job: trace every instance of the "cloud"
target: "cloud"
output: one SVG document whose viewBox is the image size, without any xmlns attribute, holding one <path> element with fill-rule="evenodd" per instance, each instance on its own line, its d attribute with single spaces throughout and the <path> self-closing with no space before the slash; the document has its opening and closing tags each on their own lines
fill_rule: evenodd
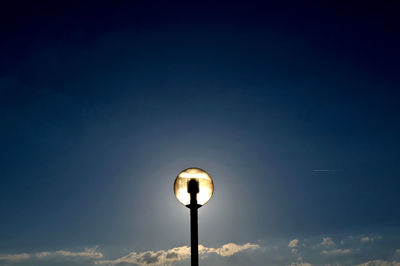
<svg viewBox="0 0 400 266">
<path fill-rule="evenodd" d="M 26 260 L 30 258 L 30 255 L 26 253 L 23 253 L 19 254 L 12 254 L 4 255 L 0 255 L 0 261 L 17 261 Z"/>
<path fill-rule="evenodd" d="M 348 254 L 352 252 L 351 249 L 335 249 L 333 250 L 324 250 L 323 249 L 322 254 L 327 255 L 341 255 Z"/>
<path fill-rule="evenodd" d="M 335 242 L 331 239 L 333 238 L 327 237 L 323 237 L 321 244 L 323 246 L 327 247 L 334 246 L 335 244 Z"/>
<path fill-rule="evenodd" d="M 94 263 L 92 264 L 105 265 L 170 265 L 176 262 L 188 259 L 190 258 L 190 247 L 186 246 L 180 246 L 168 250 L 137 252 L 132 252 L 125 256 L 112 260 L 103 260 L 104 255 L 95 248 L 87 248 L 82 251 L 76 252 L 65 250 L 60 250 L 52 252 L 45 251 L 41 252 L 28 254 L 29 253 L 14 254 L 0 255 L 0 261 L 12 263 L 31 260 L 34 261 L 47 261 L 49 264 L 49 260 L 54 259 L 66 258 L 89 259 Z M 248 243 L 243 245 L 239 245 L 234 243 L 229 243 L 217 248 L 212 248 L 199 245 L 199 252 L 200 256 L 205 257 L 211 254 L 215 254 L 224 257 L 232 256 L 240 252 L 248 250 L 255 250 L 260 249 L 260 245 Z"/>
<path fill-rule="evenodd" d="M 294 239 L 290 241 L 288 245 L 288 247 L 294 248 L 295 246 L 296 248 L 299 242 L 299 240 L 298 239 Z"/>
<path fill-rule="evenodd" d="M 167 250 L 139 252 L 132 252 L 129 254 L 120 258 L 113 260 L 101 260 L 96 262 L 96 264 L 109 265 L 147 265 L 151 266 L 160 265 L 171 265 L 176 262 L 188 259 L 190 258 L 190 247 L 186 246 L 182 246 Z M 199 244 L 199 255 L 204 258 L 210 254 L 216 254 L 223 257 L 227 257 L 235 255 L 237 253 L 247 250 L 256 250 L 260 249 L 260 245 L 249 243 L 242 245 L 232 243 L 228 243 L 218 248 L 209 248 Z"/>
<path fill-rule="evenodd" d="M 382 237 L 378 235 L 379 236 L 368 236 L 360 237 L 360 242 L 365 243 L 371 243 L 376 241 L 377 240 L 381 239 Z"/>
<path fill-rule="evenodd" d="M 367 243 L 365 242 L 369 242 L 372 240 L 368 237 L 361 237 L 360 242 Z"/>
<path fill-rule="evenodd" d="M 55 254 L 58 255 L 66 257 L 82 257 L 100 259 L 98 258 L 103 258 L 103 254 L 100 252 L 98 252 L 96 248 L 85 248 L 84 251 L 78 252 L 74 252 L 62 250 L 56 251 Z"/>
<path fill-rule="evenodd" d="M 289 248 L 290 246 L 291 250 L 292 255 L 298 255 L 299 253 L 297 248 L 299 243 L 299 240 L 298 239 L 294 239 L 290 241 L 288 245 Z"/>
<path fill-rule="evenodd" d="M 96 264 L 107 265 L 163 265 L 161 264 L 169 265 L 176 261 L 184 260 L 190 258 L 190 248 L 186 246 L 178 247 L 166 251 L 164 250 L 156 251 L 136 252 L 132 252 L 125 256 L 112 260 L 105 260 L 97 261 Z"/>
<path fill-rule="evenodd" d="M 2 255 L 0 255 L 0 261 L 10 261 L 12 262 L 33 259 L 44 259 L 54 257 L 76 257 L 94 259 L 99 259 L 103 258 L 103 254 L 101 252 L 97 251 L 97 247 L 93 248 L 85 248 L 83 251 L 77 252 L 68 251 L 64 250 L 60 250 L 52 252 L 41 252 L 28 254 L 28 253 Z"/>
<path fill-rule="evenodd" d="M 356 265 L 358 266 L 400 266 L 400 262 L 398 261 L 392 261 L 376 260 L 372 260 L 374 261 L 370 261 L 360 264 Z"/>
<path fill-rule="evenodd" d="M 374 241 L 372 235 L 356 236 L 337 236 L 331 237 L 314 236 L 309 238 L 304 238 L 269 240 L 261 240 L 257 244 L 251 243 L 243 244 L 229 243 L 216 247 L 207 247 L 199 244 L 199 253 L 202 265 L 231 266 L 262 266 L 266 265 L 277 266 L 285 265 L 296 266 L 325 265 L 349 265 L 372 266 L 399 266 L 400 252 L 398 238 L 385 235 L 386 241 Z M 181 246 L 163 250 L 149 250 L 141 252 L 133 251 L 122 256 L 114 257 L 105 257 L 97 247 L 71 251 L 63 249 L 56 251 L 46 251 L 34 253 L 27 253 L 5 254 L 0 255 L 0 265 L 11 266 L 87 266 L 91 265 L 104 266 L 181 266 L 190 264 L 190 246 Z"/>
<path fill-rule="evenodd" d="M 201 245 L 199 253 L 204 255 L 203 250 L 207 250 L 205 254 L 210 253 L 215 253 L 221 256 L 231 256 L 235 254 L 236 253 L 246 250 L 255 250 L 260 249 L 260 245 L 248 243 L 243 245 L 238 245 L 233 243 L 229 243 L 224 245 L 217 249 L 210 248 L 206 248 L 202 246 Z"/>
</svg>

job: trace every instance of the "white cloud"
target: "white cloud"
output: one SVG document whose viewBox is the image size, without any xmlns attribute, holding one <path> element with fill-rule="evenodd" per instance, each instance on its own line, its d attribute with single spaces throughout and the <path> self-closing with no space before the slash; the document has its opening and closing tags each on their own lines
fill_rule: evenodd
<svg viewBox="0 0 400 266">
<path fill-rule="evenodd" d="M 182 246 L 167 250 L 139 252 L 133 252 L 123 257 L 113 260 L 101 260 L 96 262 L 96 264 L 109 265 L 127 264 L 146 265 L 171 265 L 175 262 L 185 260 L 190 258 L 190 247 L 186 246 Z M 223 257 L 228 257 L 240 252 L 247 250 L 255 250 L 260 249 L 260 245 L 248 243 L 243 245 L 238 245 L 233 243 L 229 243 L 224 245 L 219 248 L 209 248 L 199 244 L 199 255 L 204 257 L 210 254 L 215 254 L 219 255 Z"/>
<path fill-rule="evenodd" d="M 4 255 L 0 255 L 0 261 L 16 261 L 25 260 L 30 258 L 30 255 L 26 253 L 23 253 L 19 254 L 12 254 Z"/>
<path fill-rule="evenodd" d="M 299 239 L 294 239 L 290 241 L 288 245 L 289 248 L 290 246 L 292 255 L 296 256 L 299 255 L 299 251 L 297 247 L 298 247 L 299 243 Z"/>
<path fill-rule="evenodd" d="M 85 248 L 83 251 L 77 252 L 68 251 L 64 250 L 60 250 L 52 252 L 42 252 L 27 254 L 29 253 L 12 254 L 4 255 L 0 255 L 0 261 L 8 261 L 13 262 L 26 260 L 33 259 L 44 259 L 52 257 L 78 257 L 83 258 L 98 259 L 103 258 L 103 254 L 101 252 L 97 251 L 97 248 Z"/>
<path fill-rule="evenodd" d="M 360 264 L 356 265 L 358 266 L 400 266 L 400 262 L 396 261 L 392 261 L 376 260 L 372 260 L 374 261 L 370 261 Z"/>
<path fill-rule="evenodd" d="M 298 239 L 294 239 L 290 241 L 288 245 L 288 247 L 294 248 L 295 246 L 296 248 L 299 242 L 299 240 Z"/>
<path fill-rule="evenodd" d="M 372 266 L 399 266 L 400 251 L 398 243 L 393 242 L 396 246 L 388 246 L 380 241 L 370 242 L 377 237 L 367 236 L 326 237 L 317 236 L 309 238 L 283 239 L 278 241 L 262 242 L 258 244 L 249 243 L 241 245 L 233 243 L 228 243 L 218 247 L 206 247 L 199 244 L 199 253 L 202 264 L 225 266 L 245 266 L 250 265 L 254 266 L 275 265 L 305 266 L 316 265 L 349 265 Z M 0 254 L 0 265 L 13 266 L 39 265 L 44 266 L 86 266 L 90 265 L 107 266 L 158 266 L 162 265 L 167 266 L 188 265 L 190 261 L 190 247 L 182 246 L 164 250 L 150 250 L 142 252 L 134 251 L 123 256 L 107 258 L 96 247 L 79 250 L 70 250 L 46 251 L 34 253 Z"/>
<path fill-rule="evenodd" d="M 372 240 L 368 237 L 361 237 L 360 240 L 361 242 L 366 243 L 371 241 Z"/>
<path fill-rule="evenodd" d="M 224 245 L 217 249 L 209 248 L 204 247 L 200 245 L 199 252 L 201 255 L 209 253 L 215 253 L 221 256 L 230 256 L 234 255 L 234 254 L 244 250 L 255 250 L 260 249 L 260 245 L 248 243 L 243 245 L 238 245 L 233 243 L 229 243 Z"/>
<path fill-rule="evenodd" d="M 103 258 L 103 254 L 102 253 L 97 251 L 96 248 L 85 248 L 84 251 L 80 252 L 74 252 L 61 250 L 56 252 L 57 255 L 73 257 L 82 257 L 93 258 L 100 259 L 98 258 Z"/>
<path fill-rule="evenodd" d="M 372 243 L 376 241 L 377 240 L 381 239 L 382 237 L 378 235 L 379 236 L 368 236 L 360 237 L 360 242 L 365 243 Z"/>
<path fill-rule="evenodd" d="M 327 255 L 342 255 L 351 253 L 351 250 L 349 249 L 335 249 L 333 250 L 324 250 L 323 249 L 322 254 Z"/>
<path fill-rule="evenodd" d="M 321 244 L 321 245 L 327 247 L 336 245 L 335 244 L 335 242 L 331 239 L 333 238 L 327 237 L 323 237 Z"/>
</svg>

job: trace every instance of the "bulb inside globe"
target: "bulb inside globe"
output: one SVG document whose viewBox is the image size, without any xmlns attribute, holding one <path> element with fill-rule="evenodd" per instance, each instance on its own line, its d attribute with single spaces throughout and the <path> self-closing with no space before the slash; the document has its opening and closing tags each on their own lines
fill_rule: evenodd
<svg viewBox="0 0 400 266">
<path fill-rule="evenodd" d="M 188 189 L 190 180 L 195 180 L 198 184 L 199 189 L 197 195 L 196 193 L 197 199 L 197 204 L 204 205 L 210 199 L 213 194 L 214 187 L 213 182 L 209 174 L 205 171 L 199 168 L 188 168 L 179 173 L 175 180 L 174 185 L 174 192 L 176 197 L 182 204 L 186 206 L 186 205 L 190 204 L 190 194 Z"/>
</svg>

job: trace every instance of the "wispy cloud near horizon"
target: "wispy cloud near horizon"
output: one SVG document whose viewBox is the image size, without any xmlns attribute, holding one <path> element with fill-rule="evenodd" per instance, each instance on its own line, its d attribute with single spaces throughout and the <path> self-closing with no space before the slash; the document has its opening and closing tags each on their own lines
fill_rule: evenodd
<svg viewBox="0 0 400 266">
<path fill-rule="evenodd" d="M 26 253 L 14 254 L 0 255 L 0 261 L 19 261 L 31 259 L 35 258 L 38 259 L 43 259 L 53 257 L 79 257 L 84 258 L 99 259 L 103 258 L 103 254 L 99 251 L 98 252 L 97 247 L 93 247 L 95 248 L 85 248 L 83 251 L 75 252 L 64 250 L 60 250 L 52 252 L 46 251 L 34 253 Z"/>
<path fill-rule="evenodd" d="M 261 241 L 257 243 L 248 243 L 244 244 L 228 243 L 215 248 L 199 245 L 199 253 L 202 264 L 220 266 L 260 266 L 269 265 L 276 266 L 287 265 L 300 266 L 323 265 L 349 265 L 372 266 L 400 266 L 400 242 L 388 249 L 385 235 L 358 235 L 349 235 L 344 237 L 326 236 L 307 238 L 294 238 L 283 241 Z M 105 256 L 102 250 L 97 247 L 88 248 L 78 251 L 61 250 L 30 253 L 4 254 L 0 255 L 0 265 L 13 266 L 51 266 L 55 265 L 68 266 L 94 265 L 103 266 L 185 266 L 190 264 L 190 246 L 180 246 L 162 250 L 132 251 L 123 256 L 119 256 L 114 258 Z"/>
<path fill-rule="evenodd" d="M 147 265 L 151 266 L 164 265 L 172 265 L 177 262 L 187 260 L 190 258 L 190 247 L 186 246 L 181 246 L 167 250 L 136 252 L 132 252 L 122 257 L 114 259 L 105 259 L 103 254 L 97 247 L 91 248 L 86 248 L 82 251 L 74 252 L 66 250 L 50 251 L 46 251 L 34 253 L 6 254 L 0 255 L 0 263 L 4 263 L 6 265 L 17 265 L 20 263 L 31 261 L 39 262 L 45 265 L 51 265 L 52 261 L 57 260 L 57 261 L 64 260 L 66 264 L 64 265 L 74 265 L 69 259 L 75 259 L 75 263 L 78 264 L 77 259 L 83 260 L 92 265 L 104 265 L 108 266 L 119 265 Z M 214 254 L 223 257 L 229 257 L 244 251 L 252 251 L 261 249 L 260 245 L 256 244 L 248 243 L 242 245 L 233 243 L 227 243 L 218 248 L 206 247 L 202 245 L 199 245 L 199 253 L 201 258 L 204 258 L 211 254 Z"/>
<path fill-rule="evenodd" d="M 141 253 L 133 252 L 120 258 L 113 260 L 105 260 L 96 262 L 96 264 L 106 265 L 108 266 L 124 264 L 143 265 L 171 265 L 175 262 L 186 260 L 190 258 L 190 247 L 186 246 L 182 246 L 167 250 L 153 251 L 139 252 Z M 209 248 L 199 244 L 199 253 L 200 257 L 205 257 L 211 254 L 216 254 L 223 257 L 228 257 L 240 252 L 247 250 L 256 250 L 260 249 L 260 245 L 249 243 L 242 245 L 232 243 L 228 243 L 218 248 Z"/>
</svg>

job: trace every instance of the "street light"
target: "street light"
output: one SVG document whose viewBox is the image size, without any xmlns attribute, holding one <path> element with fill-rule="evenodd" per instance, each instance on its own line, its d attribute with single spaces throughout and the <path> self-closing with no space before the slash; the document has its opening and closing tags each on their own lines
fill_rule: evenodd
<svg viewBox="0 0 400 266">
<path fill-rule="evenodd" d="M 179 173 L 174 182 L 174 192 L 177 199 L 184 205 L 190 209 L 191 223 L 191 266 L 198 266 L 198 208 L 206 204 L 213 194 L 214 188 L 213 182 L 209 174 L 200 168 L 188 168 Z"/>
</svg>

